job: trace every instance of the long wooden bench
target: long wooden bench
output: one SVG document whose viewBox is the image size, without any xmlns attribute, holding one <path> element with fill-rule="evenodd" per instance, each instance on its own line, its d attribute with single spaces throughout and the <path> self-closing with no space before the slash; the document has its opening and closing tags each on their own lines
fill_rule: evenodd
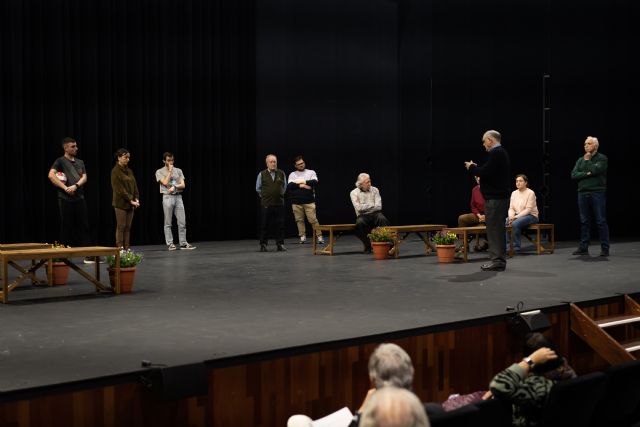
<svg viewBox="0 0 640 427">
<path fill-rule="evenodd" d="M 536 253 L 539 255 L 546 252 L 553 253 L 555 246 L 555 233 L 554 224 L 541 223 L 531 225 L 522 231 L 523 236 L 532 242 L 536 248 Z M 465 227 L 454 227 L 445 229 L 462 237 L 462 244 L 463 258 L 465 262 L 468 260 L 468 236 L 473 235 L 478 239 L 479 235 L 486 234 L 486 225 Z M 512 227 L 506 227 L 506 231 L 509 236 L 509 256 L 513 257 L 514 253 L 513 248 L 513 244 Z M 542 238 L 543 234 L 547 234 L 548 243 L 546 247 L 542 244 Z M 528 231 L 535 231 L 535 238 L 529 236 Z"/>
<path fill-rule="evenodd" d="M 421 225 L 413 225 L 391 226 L 385 227 L 396 233 L 396 237 L 392 251 L 393 257 L 398 258 L 401 244 L 410 234 L 414 233 L 419 236 L 425 245 L 425 255 L 427 255 L 436 248 L 430 240 L 429 234 L 440 231 L 446 228 L 447 226 L 443 224 L 423 224 Z"/>
<path fill-rule="evenodd" d="M 443 224 L 423 224 L 419 225 L 385 226 L 390 230 L 396 234 L 393 248 L 390 253 L 396 258 L 399 256 L 399 248 L 401 243 L 412 233 L 417 234 L 425 244 L 425 254 L 429 254 L 434 248 L 429 239 L 429 233 L 439 231 L 447 227 Z M 313 254 L 320 254 L 333 255 L 336 242 L 343 233 L 349 231 L 355 231 L 355 224 L 326 224 L 322 225 L 318 225 L 317 229 L 330 233 L 327 244 L 324 248 L 319 249 L 316 239 L 314 239 L 313 246 Z"/>
<path fill-rule="evenodd" d="M 2 292 L 0 296 L 1 303 L 7 303 L 10 292 L 26 279 L 36 277 L 29 271 L 22 271 L 18 269 L 22 274 L 13 282 L 9 283 L 8 272 L 9 266 L 16 267 L 15 261 L 26 260 L 36 261 L 34 265 L 36 270 L 44 264 L 48 264 L 48 283 L 52 283 L 52 259 L 57 258 L 63 259 L 65 263 L 93 284 L 98 292 L 103 291 L 108 291 L 120 294 L 119 268 L 120 249 L 113 247 L 104 247 L 98 246 L 66 248 L 52 248 L 48 245 L 47 248 L 6 250 L 0 251 L 0 263 L 2 282 Z M 92 276 L 73 263 L 70 258 L 91 257 L 97 258 L 102 256 L 115 256 L 116 260 L 115 288 L 108 286 L 100 282 L 100 262 L 95 262 L 95 274 Z"/>
</svg>

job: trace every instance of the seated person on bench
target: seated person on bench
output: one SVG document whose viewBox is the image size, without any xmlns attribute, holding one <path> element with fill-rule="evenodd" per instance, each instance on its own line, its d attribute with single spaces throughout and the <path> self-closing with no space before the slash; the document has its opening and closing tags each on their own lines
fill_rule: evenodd
<svg viewBox="0 0 640 427">
<path fill-rule="evenodd" d="M 364 253 L 371 253 L 371 244 L 367 236 L 373 228 L 378 227 L 388 226 L 389 222 L 382 212 L 382 203 L 380 193 L 378 189 L 371 185 L 371 180 L 369 175 L 361 172 L 358 176 L 355 189 L 350 192 L 350 197 L 357 216 L 355 234 L 364 243 Z"/>
<path fill-rule="evenodd" d="M 480 177 L 474 176 L 477 184 L 472 190 L 470 203 L 471 213 L 462 214 L 458 218 L 458 227 L 470 227 L 483 225 L 485 220 L 484 209 L 485 201 L 480 189 Z M 488 248 L 488 243 L 486 240 L 481 242 L 479 234 L 474 249 L 476 251 L 486 251 Z"/>
<path fill-rule="evenodd" d="M 536 196 L 534 191 L 528 188 L 528 180 L 525 174 L 520 174 L 516 176 L 516 190 L 512 192 L 506 225 L 512 227 L 513 249 L 515 253 L 519 253 L 521 246 L 521 235 L 522 231 L 532 224 L 538 223 L 538 211 L 536 201 Z M 509 240 L 507 235 L 507 246 Z"/>
</svg>

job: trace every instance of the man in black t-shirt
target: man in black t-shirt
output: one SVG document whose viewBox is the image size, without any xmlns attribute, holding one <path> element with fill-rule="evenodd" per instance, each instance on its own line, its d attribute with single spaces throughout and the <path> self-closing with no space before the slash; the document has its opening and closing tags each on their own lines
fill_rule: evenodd
<svg viewBox="0 0 640 427">
<path fill-rule="evenodd" d="M 84 162 L 76 157 L 78 149 L 77 142 L 72 138 L 67 137 L 62 140 L 64 155 L 55 160 L 48 174 L 49 179 L 57 189 L 58 195 L 58 203 L 61 221 L 60 243 L 74 247 L 81 246 L 89 246 L 89 232 L 88 215 L 83 188 L 87 181 L 87 177 Z M 90 258 L 85 258 L 85 263 L 95 262 Z"/>
</svg>

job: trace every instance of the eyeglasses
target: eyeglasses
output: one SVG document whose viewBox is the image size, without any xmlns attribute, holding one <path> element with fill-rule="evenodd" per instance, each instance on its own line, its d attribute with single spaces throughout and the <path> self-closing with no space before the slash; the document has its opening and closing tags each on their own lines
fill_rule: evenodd
<svg viewBox="0 0 640 427">
<path fill-rule="evenodd" d="M 301 166 L 305 164 L 306 163 L 302 162 L 300 163 L 296 163 L 295 166 Z"/>
</svg>

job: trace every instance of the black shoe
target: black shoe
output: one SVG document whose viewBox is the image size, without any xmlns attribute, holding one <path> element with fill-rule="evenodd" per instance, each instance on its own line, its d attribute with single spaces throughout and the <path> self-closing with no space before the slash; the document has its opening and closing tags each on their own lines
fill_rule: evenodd
<svg viewBox="0 0 640 427">
<path fill-rule="evenodd" d="M 277 247 L 277 251 L 286 251 L 286 249 L 283 244 L 278 244 Z"/>
<path fill-rule="evenodd" d="M 601 257 L 608 257 L 610 255 L 609 250 L 601 250 L 600 254 L 598 255 Z"/>
<path fill-rule="evenodd" d="M 266 245 L 262 244 L 260 246 L 260 252 L 267 252 L 267 248 Z"/>
<path fill-rule="evenodd" d="M 572 255 L 577 256 L 585 255 L 589 255 L 588 249 L 579 247 L 577 250 L 572 253 Z"/>
<path fill-rule="evenodd" d="M 502 263 L 495 262 L 492 262 L 481 265 L 481 269 L 484 271 L 504 271 L 506 268 L 506 264 Z"/>
</svg>

